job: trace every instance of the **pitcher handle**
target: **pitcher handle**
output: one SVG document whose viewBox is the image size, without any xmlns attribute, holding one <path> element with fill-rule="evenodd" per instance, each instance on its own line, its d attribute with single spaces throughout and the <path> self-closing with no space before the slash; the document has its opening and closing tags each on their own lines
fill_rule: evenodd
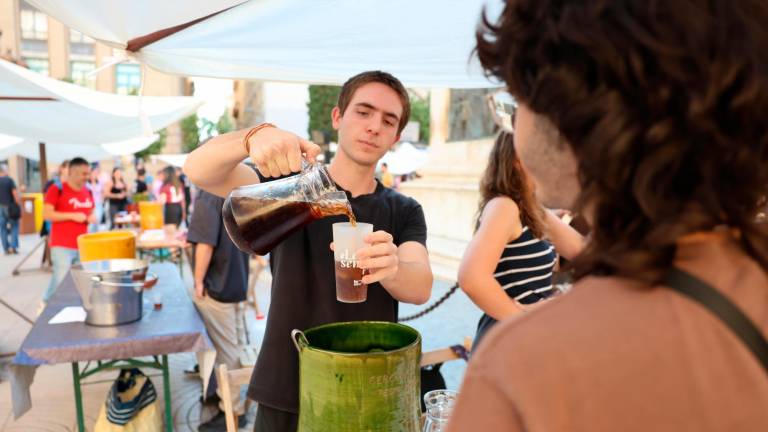
<svg viewBox="0 0 768 432">
<path fill-rule="evenodd" d="M 307 170 L 313 166 L 313 164 L 308 161 L 304 155 L 302 155 L 301 158 L 301 173 L 305 173 Z"/>
<path fill-rule="evenodd" d="M 309 344 L 304 334 L 301 330 L 295 329 L 291 333 L 291 338 L 299 353 L 301 353 L 303 348 L 306 348 Z"/>
</svg>

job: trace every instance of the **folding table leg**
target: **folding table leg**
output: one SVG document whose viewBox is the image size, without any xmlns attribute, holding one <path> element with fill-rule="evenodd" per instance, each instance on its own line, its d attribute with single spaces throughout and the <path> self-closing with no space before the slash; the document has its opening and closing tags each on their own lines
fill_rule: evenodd
<svg viewBox="0 0 768 432">
<path fill-rule="evenodd" d="M 163 377 L 164 392 L 165 408 L 165 412 L 166 432 L 173 432 L 173 423 L 171 402 L 170 381 L 169 373 L 168 356 L 163 354 L 161 358 L 162 363 Z"/>
<path fill-rule="evenodd" d="M 74 387 L 75 394 L 76 412 L 78 427 L 78 432 L 85 432 L 84 419 L 82 400 L 81 386 L 79 368 L 78 362 L 72 362 L 72 367 Z"/>
</svg>

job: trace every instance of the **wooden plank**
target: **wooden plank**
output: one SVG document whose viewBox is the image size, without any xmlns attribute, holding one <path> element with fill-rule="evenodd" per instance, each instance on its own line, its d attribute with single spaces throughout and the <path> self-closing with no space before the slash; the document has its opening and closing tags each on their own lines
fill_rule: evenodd
<svg viewBox="0 0 768 432">
<path fill-rule="evenodd" d="M 232 400 L 232 395 L 230 385 L 230 374 L 226 365 L 222 364 L 216 370 L 218 380 L 221 392 L 221 400 L 224 406 L 226 425 L 227 432 L 237 432 L 237 419 L 233 409 Z M 239 386 L 235 387 L 239 389 Z"/>
<path fill-rule="evenodd" d="M 449 347 L 423 353 L 420 365 L 425 366 L 460 359 L 461 357 L 457 356 L 450 347 Z M 465 337 L 463 345 L 465 349 L 469 352 L 471 351 L 473 340 L 469 337 Z"/>
</svg>

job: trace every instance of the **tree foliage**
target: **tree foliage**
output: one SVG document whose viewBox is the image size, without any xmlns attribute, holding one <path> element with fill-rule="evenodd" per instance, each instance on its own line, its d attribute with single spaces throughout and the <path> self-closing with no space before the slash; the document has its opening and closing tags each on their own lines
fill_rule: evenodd
<svg viewBox="0 0 768 432">
<path fill-rule="evenodd" d="M 312 137 L 312 131 L 320 131 L 331 141 L 338 142 L 338 137 L 336 131 L 332 128 L 331 113 L 332 109 L 336 106 L 341 87 L 337 86 L 319 85 L 309 85 L 309 100 L 308 104 L 309 118 L 308 135 Z"/>
<path fill-rule="evenodd" d="M 191 152 L 198 147 L 200 140 L 200 129 L 198 125 L 198 118 L 197 114 L 193 114 L 181 120 L 182 140 L 182 151 L 185 153 Z"/>
<path fill-rule="evenodd" d="M 419 141 L 422 142 L 429 143 L 430 133 L 430 104 L 429 97 L 423 98 L 414 94 L 410 94 L 411 112 L 410 120 L 419 122 Z"/>
<path fill-rule="evenodd" d="M 160 154 L 165 146 L 167 133 L 165 129 L 161 129 L 163 130 L 158 131 L 159 138 L 145 149 L 139 152 L 135 153 L 135 157 L 146 160 L 150 155 Z"/>
</svg>

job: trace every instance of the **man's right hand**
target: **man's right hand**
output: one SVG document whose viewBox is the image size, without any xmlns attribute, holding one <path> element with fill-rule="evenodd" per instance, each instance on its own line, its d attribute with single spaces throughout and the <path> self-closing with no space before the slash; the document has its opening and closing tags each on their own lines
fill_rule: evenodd
<svg viewBox="0 0 768 432">
<path fill-rule="evenodd" d="M 250 156 L 253 162 L 264 177 L 280 177 L 301 171 L 301 165 L 302 153 L 309 163 L 316 163 L 316 157 L 321 151 L 319 146 L 292 133 L 273 127 L 264 127 L 252 135 L 249 140 Z"/>
<path fill-rule="evenodd" d="M 78 223 L 85 223 L 87 220 L 87 216 L 83 213 L 78 212 L 74 212 L 72 213 L 71 214 L 71 220 Z"/>
<path fill-rule="evenodd" d="M 204 282 L 195 282 L 194 286 L 195 290 L 195 296 L 196 298 L 202 300 L 205 296 Z"/>
</svg>

